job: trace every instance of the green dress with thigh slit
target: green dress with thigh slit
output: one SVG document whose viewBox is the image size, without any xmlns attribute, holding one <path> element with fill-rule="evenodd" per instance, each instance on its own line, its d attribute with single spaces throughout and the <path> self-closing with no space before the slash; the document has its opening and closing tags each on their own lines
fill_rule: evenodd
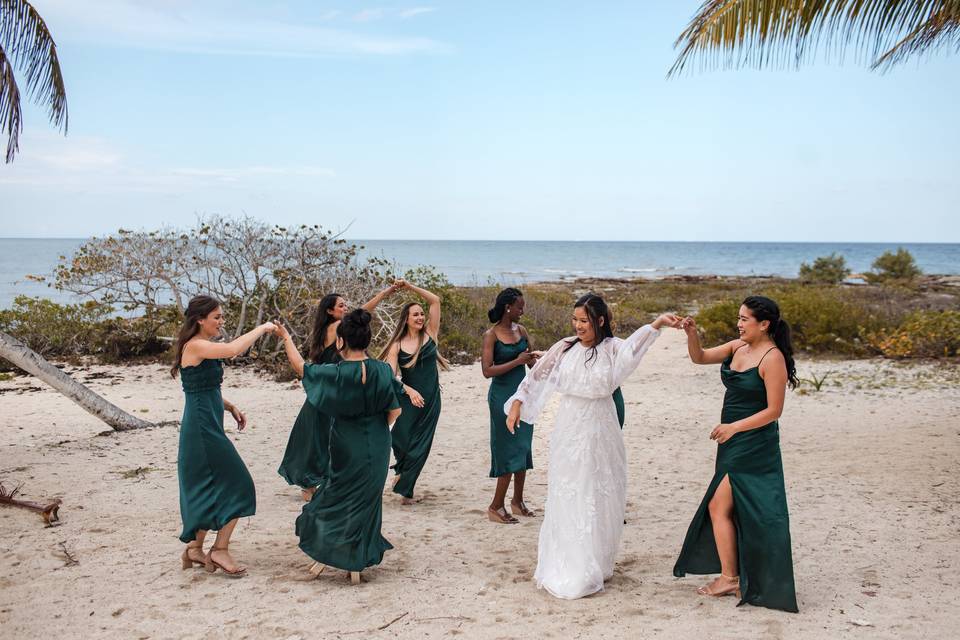
<svg viewBox="0 0 960 640">
<path fill-rule="evenodd" d="M 382 495 L 390 460 L 390 434 L 386 413 L 399 407 L 391 366 L 378 360 L 368 359 L 364 361 L 343 361 L 333 364 L 307 364 L 304 368 L 303 384 L 308 400 L 319 411 L 332 417 L 329 435 L 329 467 L 310 502 L 305 505 L 296 521 L 296 533 L 300 539 L 299 546 L 310 557 L 323 564 L 350 571 L 359 571 L 381 562 L 385 551 L 394 548 L 381 534 L 382 514 Z M 362 375 L 366 368 L 365 383 Z"/>
<path fill-rule="evenodd" d="M 183 527 L 180 540 L 186 543 L 195 540 L 197 530 L 218 530 L 236 518 L 254 515 L 256 508 L 255 487 L 249 471 L 225 433 L 223 424 L 224 406 L 220 388 L 223 376 L 223 368 L 219 359 L 205 359 L 199 365 L 182 367 L 180 373 L 185 399 L 184 410 L 180 428 L 177 462 L 180 508 Z"/>
<path fill-rule="evenodd" d="M 288 442 L 278 472 L 289 484 L 307 488 L 313 488 L 320 484 L 329 464 L 329 436 L 331 417 L 317 410 L 309 401 L 305 401 L 302 406 L 289 435 Z M 321 353 L 315 364 L 327 364 L 336 362 L 340 359 L 335 344 L 330 344 Z"/>
<path fill-rule="evenodd" d="M 525 422 L 520 422 L 512 435 L 507 428 L 504 406 L 508 399 L 513 395 L 524 378 L 526 367 L 518 365 L 506 373 L 492 377 L 488 393 L 488 403 L 490 415 L 490 435 L 491 463 L 490 478 L 533 469 L 532 452 L 533 425 Z M 497 339 L 494 345 L 493 362 L 495 366 L 513 361 L 528 349 L 528 339 L 522 336 L 519 342 L 508 344 Z"/>
<path fill-rule="evenodd" d="M 438 349 L 434 339 L 428 338 L 421 348 L 417 361 L 412 367 L 403 367 L 414 357 L 400 349 L 398 360 L 403 383 L 423 395 L 424 404 L 422 408 L 415 407 L 405 393 L 400 399 L 402 413 L 392 430 L 392 441 L 395 463 L 392 468 L 399 477 L 392 491 L 408 498 L 413 498 L 414 488 L 430 452 L 441 410 L 441 398 L 438 369 Z"/>
<path fill-rule="evenodd" d="M 687 574 L 716 574 L 721 570 L 708 508 L 709 503 L 724 476 L 728 476 L 733 494 L 741 593 L 740 605 L 745 603 L 797 613 L 788 513 L 779 441 L 779 425 L 774 421 L 762 427 L 736 434 L 718 446 L 715 473 L 689 528 L 673 572 L 678 578 Z M 721 364 L 721 377 L 726 389 L 721 419 L 723 425 L 736 422 L 767 408 L 766 390 L 758 366 L 741 372 L 730 369 L 732 355 Z"/>
</svg>

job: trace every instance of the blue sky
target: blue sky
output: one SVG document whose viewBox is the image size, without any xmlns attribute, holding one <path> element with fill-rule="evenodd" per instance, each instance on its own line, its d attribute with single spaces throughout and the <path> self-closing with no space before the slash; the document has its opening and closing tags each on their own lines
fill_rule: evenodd
<svg viewBox="0 0 960 640">
<path fill-rule="evenodd" d="M 354 238 L 843 241 L 960 242 L 960 133 L 954 113 L 960 97 L 960 56 L 939 55 L 878 75 L 853 59 L 808 65 L 796 70 L 708 72 L 664 79 L 674 57 L 673 42 L 700 4 L 699 0 L 664 2 L 483 2 L 391 3 L 144 0 L 32 0 L 56 37 L 68 90 L 71 129 L 65 139 L 47 126 L 42 112 L 28 107 L 20 155 L 13 165 L 0 166 L 0 236 L 79 237 L 132 228 L 191 225 L 197 214 L 249 215 L 280 223 L 318 223 Z"/>
</svg>

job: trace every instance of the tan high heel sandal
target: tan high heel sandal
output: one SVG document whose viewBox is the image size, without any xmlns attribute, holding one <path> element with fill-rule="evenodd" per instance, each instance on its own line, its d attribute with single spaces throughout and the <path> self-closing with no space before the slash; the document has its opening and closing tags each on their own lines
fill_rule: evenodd
<svg viewBox="0 0 960 640">
<path fill-rule="evenodd" d="M 361 576 L 360 572 L 351 571 L 350 574 L 351 585 L 359 585 L 361 582 Z"/>
<path fill-rule="evenodd" d="M 219 567 L 228 577 L 235 578 L 245 577 L 247 574 L 247 569 L 244 567 L 238 568 L 231 571 L 213 559 L 212 555 L 214 551 L 227 551 L 228 547 L 219 547 L 213 546 L 205 557 L 205 568 L 208 573 L 214 573 Z"/>
<path fill-rule="evenodd" d="M 701 595 L 706 595 L 714 597 L 722 597 L 730 595 L 736 595 L 737 599 L 741 598 L 741 592 L 739 584 L 739 576 L 727 576 L 721 573 L 721 577 L 725 578 L 732 581 L 737 580 L 725 588 L 715 591 L 711 590 L 709 585 L 702 586 L 697 589 L 697 593 Z"/>
<path fill-rule="evenodd" d="M 182 565 L 182 569 L 185 570 L 192 568 L 196 565 L 205 566 L 205 556 L 202 550 L 202 545 L 198 546 L 188 546 L 185 549 L 181 556 Z M 204 556 L 204 560 L 196 560 L 190 557 L 189 553 L 191 549 L 199 550 L 201 555 Z"/>
<path fill-rule="evenodd" d="M 308 569 L 311 574 L 315 577 L 318 577 L 326 569 L 326 565 L 322 564 L 318 562 L 314 562 Z"/>
</svg>

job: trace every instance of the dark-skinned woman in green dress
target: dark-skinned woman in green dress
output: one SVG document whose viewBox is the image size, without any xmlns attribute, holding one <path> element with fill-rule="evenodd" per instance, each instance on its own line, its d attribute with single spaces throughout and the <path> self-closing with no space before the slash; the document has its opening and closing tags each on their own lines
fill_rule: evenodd
<svg viewBox="0 0 960 640">
<path fill-rule="evenodd" d="M 246 425 L 246 417 L 240 409 L 222 397 L 220 388 L 223 374 L 221 359 L 235 357 L 245 352 L 263 335 L 275 331 L 275 324 L 265 323 L 229 343 L 213 342 L 221 333 L 225 318 L 220 302 L 210 296 L 197 296 L 190 300 L 175 345 L 175 359 L 170 373 L 174 376 L 180 374 L 185 395 L 185 406 L 180 428 L 177 464 L 183 529 L 179 539 L 188 545 L 181 557 L 183 569 L 203 564 L 208 572 L 221 568 L 228 577 L 246 576 L 246 569 L 235 562 L 229 552 L 228 546 L 238 518 L 254 515 L 256 507 L 255 487 L 248 470 L 224 431 L 223 411 L 230 411 L 241 431 Z M 217 530 L 216 540 L 207 554 L 203 552 L 204 538 L 209 530 Z"/>
<path fill-rule="evenodd" d="M 295 522 L 300 548 L 317 562 L 310 569 L 317 576 L 328 566 L 348 571 L 354 584 L 360 582 L 360 571 L 381 562 L 384 552 L 393 547 L 381 534 L 382 512 L 382 494 L 390 459 L 390 423 L 396 420 L 400 413 L 396 382 L 391 368 L 385 363 L 370 358 L 365 354 L 371 338 L 370 313 L 360 308 L 345 315 L 337 328 L 342 360 L 331 364 L 305 364 L 285 327 L 278 326 L 290 364 L 301 377 L 308 401 L 321 412 L 332 417 L 329 440 L 329 469 L 309 502 Z"/>
<path fill-rule="evenodd" d="M 506 288 L 498 294 L 494 307 L 488 311 L 488 318 L 494 325 L 483 334 L 481 361 L 482 374 L 491 380 L 488 396 L 490 419 L 491 478 L 498 478 L 493 500 L 487 510 L 488 520 L 503 524 L 518 523 L 517 516 L 534 517 L 535 513 L 526 506 L 523 497 L 526 471 L 533 468 L 532 451 L 533 425 L 521 421 L 513 434 L 506 428 L 506 416 L 503 410 L 504 404 L 513 395 L 524 378 L 526 367 L 534 365 L 538 356 L 532 349 L 526 329 L 518 323 L 524 312 L 525 303 L 521 292 L 515 288 Z M 510 514 L 505 509 L 505 499 L 512 477 L 514 485 Z"/>
<path fill-rule="evenodd" d="M 299 486 L 304 500 L 309 501 L 315 489 L 323 479 L 329 462 L 329 433 L 330 417 L 318 411 L 309 401 L 305 400 L 291 430 L 286 448 L 278 472 L 290 485 Z M 336 345 L 336 330 L 341 320 L 348 310 L 346 300 L 336 292 L 324 296 L 318 304 L 308 345 L 308 359 L 315 364 L 337 363 L 339 355 Z M 378 293 L 361 307 L 371 313 L 381 301 L 397 290 L 391 285 Z"/>
<path fill-rule="evenodd" d="M 718 445 L 714 476 L 690 526 L 674 570 L 674 575 L 720 573 L 719 577 L 697 590 L 703 596 L 737 595 L 740 604 L 749 604 L 793 612 L 797 612 L 788 514 L 779 441 L 779 424 L 788 383 L 795 388 L 797 380 L 789 329 L 775 302 L 762 296 L 751 296 L 740 306 L 737 325 L 741 338 L 711 349 L 702 349 L 693 318 L 683 320 L 691 360 L 698 364 L 721 364 L 721 378 L 726 389 L 720 423 L 709 435 Z"/>
<path fill-rule="evenodd" d="M 427 312 L 420 303 L 408 303 L 402 307 L 397 327 L 380 356 L 402 380 L 404 392 L 400 399 L 402 414 L 392 429 L 392 445 L 395 461 L 393 491 L 401 496 L 401 504 L 408 505 L 418 501 L 414 496 L 414 488 L 430 452 L 441 410 L 441 401 L 438 368 L 448 368 L 438 349 L 438 336 L 440 327 L 441 301 L 437 295 L 403 280 L 398 280 L 394 285 L 424 299 L 428 306 Z"/>
</svg>

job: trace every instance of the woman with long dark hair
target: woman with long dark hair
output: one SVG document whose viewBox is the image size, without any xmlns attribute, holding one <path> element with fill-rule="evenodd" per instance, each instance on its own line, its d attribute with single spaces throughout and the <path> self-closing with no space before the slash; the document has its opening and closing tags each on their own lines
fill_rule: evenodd
<svg viewBox="0 0 960 640">
<path fill-rule="evenodd" d="M 185 404 L 180 431 L 177 464 L 183 529 L 179 539 L 188 545 L 181 557 L 183 569 L 202 564 L 209 573 L 221 568 L 228 577 L 246 576 L 246 569 L 235 562 L 228 551 L 231 536 L 239 518 L 254 515 L 256 506 L 255 487 L 246 466 L 224 432 L 223 415 L 225 410 L 230 412 L 242 431 L 246 425 L 246 417 L 238 407 L 222 397 L 220 388 L 223 376 L 222 358 L 231 358 L 243 354 L 262 336 L 277 329 L 273 323 L 267 322 L 228 343 L 214 342 L 221 334 L 224 318 L 221 302 L 209 296 L 201 295 L 190 299 L 174 348 L 175 356 L 171 371 L 173 378 L 180 374 L 185 395 Z M 204 538 L 209 530 L 217 530 L 215 542 L 207 554 L 202 553 Z"/>
<path fill-rule="evenodd" d="M 753 295 L 744 300 L 738 312 L 737 326 L 740 337 L 717 347 L 703 350 L 693 318 L 683 320 L 691 360 L 698 364 L 720 364 L 721 379 L 726 388 L 720 422 L 709 435 L 718 445 L 714 475 L 689 528 L 673 573 L 678 578 L 690 573 L 721 575 L 697 591 L 702 595 L 716 596 L 735 595 L 743 603 L 797 612 L 789 524 L 777 422 L 783 411 L 786 387 L 798 385 L 789 325 L 772 299 Z"/>
<path fill-rule="evenodd" d="M 300 410 L 289 435 L 288 442 L 278 472 L 290 485 L 299 486 L 303 500 L 309 501 L 314 491 L 325 475 L 329 461 L 328 454 L 330 417 L 319 412 L 310 402 L 305 401 Z M 340 358 L 336 343 L 336 331 L 348 308 L 345 299 L 337 293 L 328 293 L 320 300 L 314 315 L 313 325 L 308 342 L 308 360 L 316 365 L 337 362 Z M 397 290 L 392 284 L 378 293 L 363 305 L 363 309 L 371 313 L 381 301 Z"/>
<path fill-rule="evenodd" d="M 299 548 L 316 561 L 310 570 L 318 576 L 327 565 L 349 571 L 353 584 L 360 582 L 360 571 L 381 562 L 384 552 L 393 547 L 381 534 L 382 510 L 382 494 L 390 459 L 390 425 L 401 414 L 393 371 L 387 364 L 370 358 L 365 352 L 371 340 L 370 313 L 361 308 L 344 315 L 337 327 L 337 339 L 341 346 L 341 358 L 337 363 L 321 364 L 304 362 L 288 332 L 282 325 L 278 327 L 291 366 L 302 379 L 308 402 L 332 419 L 329 436 L 329 466 L 324 480 L 296 521 L 296 532 L 300 539 Z"/>
<path fill-rule="evenodd" d="M 664 326 L 678 327 L 681 319 L 665 313 L 624 339 L 613 337 L 611 312 L 601 297 L 589 293 L 576 301 L 572 321 L 576 336 L 558 341 L 530 370 L 513 396 L 505 402 L 506 428 L 514 434 L 521 420 L 532 424 L 554 391 L 561 393 L 561 400 L 550 442 L 545 514 L 539 537 L 537 566 L 534 577 L 538 585 L 557 597 L 573 600 L 603 590 L 604 581 L 612 576 L 623 528 L 626 503 L 626 457 L 623 439 L 612 394 L 635 369 Z"/>
<path fill-rule="evenodd" d="M 503 405 L 516 391 L 525 374 L 525 369 L 536 362 L 537 356 L 533 351 L 527 331 L 519 322 L 524 313 L 525 302 L 521 291 L 513 287 L 502 290 L 497 296 L 494 307 L 488 311 L 488 318 L 494 325 L 483 334 L 481 358 L 482 375 L 492 380 L 488 392 L 488 406 L 490 413 L 491 478 L 498 478 L 493 500 L 487 510 L 488 518 L 493 522 L 509 524 L 518 522 L 516 516 L 534 517 L 535 513 L 526 506 L 523 497 L 526 471 L 533 468 L 532 451 L 533 425 L 521 421 L 512 434 L 507 428 Z M 505 510 L 505 498 L 512 476 L 514 487 L 510 514 Z"/>
<path fill-rule="evenodd" d="M 404 393 L 400 399 L 402 413 L 392 430 L 392 446 L 395 457 L 393 491 L 401 496 L 401 504 L 407 505 L 415 503 L 414 488 L 430 452 L 441 410 L 441 402 L 438 368 L 448 369 L 447 361 L 439 354 L 438 345 L 441 311 L 441 299 L 436 295 L 401 279 L 395 285 L 422 297 L 428 306 L 426 313 L 421 304 L 414 302 L 404 305 L 394 332 L 379 357 L 390 365 L 403 384 Z"/>
</svg>

